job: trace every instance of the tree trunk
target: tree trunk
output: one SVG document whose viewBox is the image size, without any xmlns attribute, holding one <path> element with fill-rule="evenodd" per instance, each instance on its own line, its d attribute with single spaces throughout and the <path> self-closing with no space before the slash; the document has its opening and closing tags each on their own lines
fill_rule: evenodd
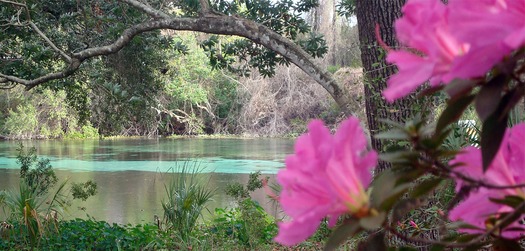
<svg viewBox="0 0 525 251">
<path fill-rule="evenodd" d="M 378 45 L 375 33 L 376 23 L 380 28 L 380 33 L 384 42 L 391 47 L 395 47 L 398 45 L 393 27 L 394 21 L 401 16 L 401 9 L 406 0 L 356 0 L 356 13 L 357 17 L 361 50 L 361 57 L 363 65 L 365 80 L 365 102 L 368 124 L 371 135 L 374 135 L 381 131 L 388 129 L 386 124 L 379 121 L 385 119 L 398 122 L 403 122 L 413 116 L 414 112 L 417 108 L 417 101 L 412 97 L 399 100 L 391 104 L 387 102 L 382 96 L 382 92 L 386 87 L 386 81 L 390 76 L 396 72 L 396 67 L 385 63 L 386 51 Z M 373 148 L 379 152 L 383 152 L 387 146 L 381 141 L 372 137 L 371 142 Z M 378 168 L 381 171 L 389 167 L 388 163 L 380 162 Z"/>
<path fill-rule="evenodd" d="M 319 0 L 319 6 L 313 9 L 311 13 L 311 20 L 312 30 L 316 33 L 322 34 L 324 36 L 326 43 L 328 47 L 328 51 L 322 61 L 326 65 L 336 65 L 336 44 L 335 42 L 337 37 L 340 36 L 340 27 L 337 26 L 336 4 L 336 0 Z"/>
</svg>

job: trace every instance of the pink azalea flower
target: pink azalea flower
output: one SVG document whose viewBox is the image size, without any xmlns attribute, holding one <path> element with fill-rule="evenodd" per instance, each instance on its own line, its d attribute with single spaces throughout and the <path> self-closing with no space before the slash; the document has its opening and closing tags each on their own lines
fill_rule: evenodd
<svg viewBox="0 0 525 251">
<path fill-rule="evenodd" d="M 450 163 L 452 165 L 462 163 L 456 170 L 472 178 L 484 181 L 494 185 L 504 186 L 515 185 L 525 183 L 525 174 L 523 171 L 525 156 L 525 146 L 523 142 L 525 139 L 525 122 L 508 130 L 505 136 L 499 151 L 492 162 L 487 171 L 483 173 L 482 166 L 481 151 L 473 147 L 469 147 L 455 157 Z M 477 227 L 481 229 L 462 229 L 463 232 L 472 233 L 482 233 L 488 226 L 486 224 L 489 217 L 498 217 L 502 213 L 510 212 L 513 208 L 499 204 L 490 201 L 489 198 L 497 198 L 501 199 L 508 195 L 520 196 L 525 198 L 525 190 L 521 188 L 503 189 L 493 189 L 481 188 L 476 191 L 472 192 L 467 199 L 450 211 L 450 219 L 454 221 L 460 220 Z M 512 238 L 519 237 L 523 232 L 515 230 L 520 229 L 525 230 L 518 222 L 515 222 L 508 227 L 516 228 L 502 231 L 501 236 L 508 238 Z M 456 189 L 458 192 L 464 183 L 461 179 L 456 178 Z"/>
<path fill-rule="evenodd" d="M 388 87 L 383 93 L 384 97 L 391 102 L 406 95 L 428 80 L 433 87 L 444 81 L 451 81 L 454 77 L 455 72 L 450 72 L 451 66 L 455 58 L 464 54 L 469 50 L 469 44 L 461 42 L 453 36 L 450 30 L 452 28 L 448 20 L 450 10 L 439 0 L 409 0 L 403 7 L 403 17 L 397 20 L 395 24 L 395 28 L 397 36 L 401 44 L 410 48 L 388 52 L 387 61 L 397 65 L 399 71 L 387 81 Z"/>
<path fill-rule="evenodd" d="M 387 61 L 397 65 L 399 72 L 394 75 L 387 81 L 388 87 L 383 93 L 384 97 L 391 102 L 408 94 L 428 80 L 431 86 L 447 83 L 455 79 L 468 79 L 483 76 L 506 56 L 513 51 L 525 45 L 525 0 L 450 0 L 448 5 L 444 5 L 440 0 L 409 0 L 403 8 L 403 17 L 396 21 L 395 28 L 397 36 L 401 44 L 410 48 L 390 51 L 387 57 Z"/>
<path fill-rule="evenodd" d="M 467 55 L 456 60 L 450 71 L 462 72 L 457 77 L 466 78 L 477 77 L 481 76 L 504 58 L 509 53 L 525 44 L 525 0 L 455 0 L 450 2 L 448 6 L 451 10 L 449 18 L 454 27 L 452 30 L 453 36 L 462 41 L 466 41 L 470 44 L 471 48 Z"/>
<path fill-rule="evenodd" d="M 411 226 L 417 229 L 419 229 L 419 226 L 412 220 L 410 220 L 409 223 Z"/>
<path fill-rule="evenodd" d="M 295 145 L 295 154 L 286 157 L 286 168 L 280 171 L 277 176 L 277 180 L 282 187 L 282 191 L 279 197 L 279 201 L 284 211 L 292 220 L 279 223 L 279 233 L 275 240 L 284 245 L 294 245 L 306 239 L 314 233 L 323 218 L 330 217 L 329 226 L 335 225 L 339 216 L 346 214 L 358 214 L 367 212 L 369 200 L 366 190 L 372 179 L 371 169 L 377 164 L 377 154 L 373 151 L 367 151 L 367 141 L 356 117 L 351 117 L 342 123 L 335 135 L 331 135 L 329 130 L 318 120 L 312 121 L 308 126 L 309 132 L 299 137 Z"/>
<path fill-rule="evenodd" d="M 455 0 L 449 2 L 449 8 L 451 8 L 450 21 L 454 23 L 454 35 L 459 39 L 470 42 L 474 47 L 497 46 L 501 43 L 507 47 L 507 52 L 492 51 L 496 54 L 501 54 L 500 58 L 505 55 L 511 50 L 521 47 L 525 42 L 525 0 Z"/>
</svg>

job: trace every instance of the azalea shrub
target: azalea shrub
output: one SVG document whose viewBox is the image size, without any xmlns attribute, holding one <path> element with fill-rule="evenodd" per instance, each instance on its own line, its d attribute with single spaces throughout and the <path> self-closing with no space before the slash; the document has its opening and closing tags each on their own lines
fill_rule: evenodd
<svg viewBox="0 0 525 251">
<path fill-rule="evenodd" d="M 507 127 L 509 114 L 522 101 L 525 93 L 525 0 L 449 0 L 446 5 L 440 0 L 408 0 L 402 10 L 403 14 L 395 23 L 395 30 L 401 47 L 391 48 L 379 40 L 387 54 L 386 61 L 398 67 L 398 72 L 389 79 L 383 95 L 387 101 L 393 102 L 423 88 L 420 96 L 443 91 L 448 95 L 446 107 L 435 122 L 422 115 L 408 120 L 403 124 L 391 123 L 394 129 L 371 136 L 381 139 L 407 142 L 408 147 L 380 154 L 368 147 L 367 138 L 357 118 L 351 117 L 345 120 L 333 135 L 319 119 L 308 124 L 308 132 L 298 138 L 295 144 L 295 153 L 286 158 L 286 168 L 278 172 L 277 179 L 282 189 L 277 199 L 287 217 L 279 225 L 279 233 L 274 239 L 283 245 L 292 246 L 302 242 L 312 235 L 321 224 L 325 222 L 335 229 L 325 245 L 325 250 L 333 250 L 350 238 L 366 231 L 369 237 L 359 246 L 364 250 L 387 250 L 391 236 L 409 243 L 423 244 L 434 250 L 491 248 L 495 250 L 522 250 L 519 241 L 525 236 L 525 143 L 525 123 Z M 455 193 L 446 205 L 433 211 L 440 220 L 434 221 L 441 233 L 434 238 L 421 238 L 402 230 L 420 231 L 417 220 L 406 217 L 426 205 L 425 200 L 432 197 L 437 189 L 451 180 L 454 184 Z M 458 150 L 447 148 L 446 141 L 461 116 L 470 106 L 474 107 L 482 126 L 476 143 Z M 376 170 L 379 160 L 390 162 L 392 167 L 387 170 Z"/>
</svg>

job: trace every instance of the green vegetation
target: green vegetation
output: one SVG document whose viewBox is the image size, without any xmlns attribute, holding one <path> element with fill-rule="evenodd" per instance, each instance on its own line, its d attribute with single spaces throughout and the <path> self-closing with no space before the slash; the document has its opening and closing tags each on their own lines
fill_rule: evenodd
<svg viewBox="0 0 525 251">
<path fill-rule="evenodd" d="M 124 47 L 102 57 L 84 58 L 80 60 L 82 64 L 73 74 L 32 86 L 17 85 L 16 81 L 0 79 L 0 138 L 15 139 L 72 138 L 79 139 L 118 136 L 154 136 L 220 134 L 275 136 L 302 133 L 290 125 L 289 121 L 319 118 L 319 114 L 332 114 L 335 103 L 321 86 L 316 84 L 297 68 L 290 67 L 290 60 L 267 48 L 242 37 L 206 34 L 188 31 L 152 30 L 134 37 L 125 43 Z M 110 44 L 128 28 L 149 19 L 146 13 L 126 2 L 104 1 L 52 1 L 32 0 L 18 2 L 8 1 L 2 4 L 0 15 L 5 28 L 0 35 L 0 66 L 2 76 L 13 76 L 17 79 L 32 79 L 62 71 L 70 65 L 65 58 Z M 314 64 L 323 67 L 331 65 L 330 72 L 354 65 L 359 59 L 359 47 L 357 43 L 357 29 L 346 22 L 340 21 L 330 30 L 320 30 L 321 17 L 313 17 L 318 5 L 317 1 L 235 2 L 221 0 L 210 3 L 213 10 L 231 17 L 242 17 L 263 24 L 302 49 L 304 53 L 317 58 L 333 58 L 332 62 L 322 59 Z M 157 1 L 150 6 L 178 18 L 196 18 L 200 16 L 198 3 L 183 1 L 167 5 Z M 329 118 L 336 121 L 339 112 Z M 335 13 L 322 13 L 327 17 Z"/>
<path fill-rule="evenodd" d="M 0 191 L 0 206 L 7 217 L 6 221 L 0 226 L 3 238 L 10 238 L 17 233 L 15 242 L 22 243 L 22 247 L 29 247 L 33 248 L 39 245 L 44 237 L 58 229 L 59 218 L 66 208 L 67 209 L 73 199 L 80 199 L 84 200 L 96 193 L 96 184 L 91 181 L 84 183 L 73 183 L 71 188 L 72 196 L 68 196 L 67 189 L 67 180 L 60 182 L 57 187 L 58 180 L 52 167 L 48 159 L 38 159 L 35 148 L 31 148 L 26 151 L 21 143 L 18 149 L 17 161 L 20 166 L 20 181 L 18 189 L 6 191 Z M 12 232 L 16 229 L 19 232 Z"/>
<path fill-rule="evenodd" d="M 201 170 L 196 162 L 192 167 L 187 161 L 178 171 L 180 171 L 178 179 L 172 181 L 165 187 L 167 199 L 161 203 L 164 210 L 164 220 L 168 229 L 174 230 L 182 242 L 187 242 L 195 227 L 198 219 L 206 205 L 214 195 L 214 191 L 209 188 L 207 184 L 202 182 L 199 178 L 198 175 Z"/>
<path fill-rule="evenodd" d="M 259 204 L 250 197 L 250 193 L 264 186 L 259 172 L 251 174 L 247 184 L 231 184 L 225 192 L 235 198 L 237 202 L 233 208 L 216 208 L 208 221 L 198 220 L 206 205 L 214 193 L 206 181 L 199 178 L 199 166 L 194 163 L 187 163 L 180 168 L 173 170 L 178 172 L 178 178 L 166 184 L 166 200 L 161 202 L 165 213 L 164 218 L 150 224 L 126 225 L 111 224 L 91 218 L 87 219 L 61 220 L 61 214 L 68 204 L 64 194 L 66 182 L 62 182 L 56 192 L 48 193 L 44 196 L 36 196 L 29 186 L 21 181 L 20 192 L 12 191 L 0 191 L 0 205 L 9 213 L 9 217 L 0 224 L 0 249 L 5 250 L 157 250 L 162 249 L 177 250 L 290 250 L 271 241 L 277 232 L 277 220 L 266 212 Z M 320 247 L 331 231 L 324 227 L 308 241 L 295 248 L 306 250 Z M 34 164 L 37 159 L 32 148 L 23 156 L 19 156 L 25 163 Z M 89 181 L 82 186 L 82 192 L 91 195 L 90 190 L 97 187 Z M 73 197 L 83 199 L 83 196 L 75 196 L 76 190 L 72 188 Z M 40 178 L 47 177 L 44 173 Z"/>
</svg>

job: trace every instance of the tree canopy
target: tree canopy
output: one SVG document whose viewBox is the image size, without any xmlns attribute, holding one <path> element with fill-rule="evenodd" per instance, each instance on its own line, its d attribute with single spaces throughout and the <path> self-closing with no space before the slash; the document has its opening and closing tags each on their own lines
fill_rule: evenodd
<svg viewBox="0 0 525 251">
<path fill-rule="evenodd" d="M 241 73 L 247 74 L 250 67 L 255 67 L 265 76 L 273 75 L 277 64 L 295 64 L 327 90 L 340 107 L 344 108 L 348 101 L 340 86 L 327 71 L 316 64 L 312 57 L 321 57 L 327 50 L 323 38 L 317 34 L 312 34 L 302 15 L 317 5 L 317 1 L 303 1 L 299 2 L 285 1 L 154 1 L 144 2 L 132 0 L 112 1 L 16 1 L 0 0 L 0 16 L 5 17 L 1 25 L 3 31 L 0 37 L 0 82 L 3 88 L 11 88 L 15 85 L 24 85 L 28 90 L 45 83 L 68 85 L 73 85 L 70 76 L 80 70 L 91 59 L 114 54 L 126 47 L 137 43 L 150 44 L 139 50 L 147 50 L 149 46 L 159 46 L 165 38 L 161 30 L 187 30 L 220 35 L 232 35 L 248 39 L 236 39 L 225 42 L 213 36 L 201 43 L 207 54 L 213 67 L 224 68 Z M 185 45 L 181 43 L 172 48 L 184 52 Z M 160 67 L 160 63 L 152 67 Z"/>
</svg>

